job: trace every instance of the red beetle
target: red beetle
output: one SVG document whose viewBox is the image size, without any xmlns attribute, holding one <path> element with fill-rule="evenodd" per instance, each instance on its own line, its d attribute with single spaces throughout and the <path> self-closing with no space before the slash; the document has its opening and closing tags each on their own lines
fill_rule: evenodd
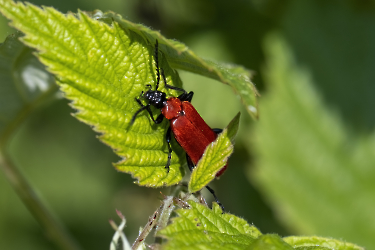
<svg viewBox="0 0 375 250">
<path fill-rule="evenodd" d="M 152 85 L 146 85 L 150 88 L 147 92 L 142 92 L 141 96 L 149 102 L 145 105 L 137 98 L 135 99 L 141 107 L 133 116 L 130 124 L 133 124 L 138 114 L 144 110 L 147 110 L 152 120 L 157 124 L 161 123 L 165 117 L 170 121 L 170 126 L 167 131 L 166 135 L 166 139 L 169 151 L 167 163 L 165 167 L 169 173 L 172 149 L 170 144 L 171 138 L 171 131 L 172 131 L 176 140 L 187 154 L 187 158 L 188 166 L 191 171 L 201 158 L 207 146 L 217 138 L 217 134 L 221 133 L 222 129 L 211 129 L 205 122 L 196 110 L 191 103 L 194 92 L 187 93 L 184 89 L 172 86 L 167 84 L 163 69 L 159 69 L 158 60 L 158 42 L 156 39 L 155 50 L 155 60 L 157 76 L 156 89 L 151 91 L 151 86 Z M 158 90 L 161 74 L 166 88 L 172 89 L 183 92 L 182 94 L 177 97 L 173 97 L 167 98 L 165 93 Z M 152 105 L 161 110 L 161 114 L 154 120 L 150 107 Z M 218 204 L 224 209 L 222 205 L 218 200 L 214 192 L 210 187 L 206 186 L 206 187 L 213 195 Z M 216 175 L 217 177 L 224 173 L 227 166 L 224 166 Z"/>
<path fill-rule="evenodd" d="M 220 129 L 211 129 L 205 122 L 190 102 L 194 92 L 186 93 L 186 92 L 181 96 L 186 95 L 191 97 L 187 101 L 180 97 L 172 97 L 166 100 L 164 105 L 161 110 L 163 116 L 170 121 L 170 129 L 173 133 L 175 138 L 177 141 L 187 154 L 188 158 L 188 166 L 191 171 L 201 158 L 207 146 L 216 139 L 218 133 L 223 131 Z M 226 170 L 226 165 L 217 173 L 216 177 L 219 177 Z"/>
</svg>

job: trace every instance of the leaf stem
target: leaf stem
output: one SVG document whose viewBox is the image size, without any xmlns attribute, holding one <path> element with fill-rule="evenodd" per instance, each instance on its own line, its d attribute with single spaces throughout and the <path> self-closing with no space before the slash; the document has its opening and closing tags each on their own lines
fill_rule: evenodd
<svg viewBox="0 0 375 250">
<path fill-rule="evenodd" d="M 62 225 L 53 214 L 43 203 L 34 190 L 20 171 L 12 162 L 8 154 L 3 151 L 0 151 L 0 168 L 5 174 L 11 185 L 28 209 L 33 215 L 36 219 L 43 227 L 48 237 L 56 243 L 61 249 L 72 250 L 77 250 L 81 249 L 75 241 L 69 234 Z"/>
</svg>

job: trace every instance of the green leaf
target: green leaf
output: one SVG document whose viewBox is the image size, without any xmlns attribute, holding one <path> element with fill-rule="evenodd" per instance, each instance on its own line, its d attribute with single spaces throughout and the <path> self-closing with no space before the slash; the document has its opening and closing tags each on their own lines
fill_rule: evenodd
<svg viewBox="0 0 375 250">
<path fill-rule="evenodd" d="M 58 90 L 53 77 L 37 59 L 33 54 L 33 50 L 22 44 L 18 39 L 22 34 L 18 32 L 7 37 L 4 43 L 0 44 L 0 147 L 4 147 L 7 140 L 28 114 L 41 104 L 43 103 Z"/>
<path fill-rule="evenodd" d="M 155 85 L 156 79 L 154 59 L 154 40 L 159 39 L 159 63 L 166 75 L 168 84 L 181 87 L 182 83 L 176 71 L 169 66 L 169 62 L 175 67 L 184 64 L 186 70 L 200 69 L 199 73 L 213 77 L 238 88 L 236 92 L 240 92 L 248 106 L 256 107 L 255 88 L 249 80 L 249 76 L 243 68 L 229 66 L 220 68 L 209 65 L 189 51 L 185 45 L 164 38 L 157 32 L 140 25 L 133 24 L 112 13 L 104 14 L 99 11 L 93 14 L 80 12 L 75 15 L 70 13 L 65 15 L 49 7 L 39 8 L 30 4 L 15 3 L 11 1 L 0 0 L 1 12 L 12 21 L 12 26 L 24 32 L 23 42 L 39 51 L 38 57 L 58 79 L 58 83 L 68 99 L 72 100 L 71 106 L 78 111 L 74 115 L 80 120 L 92 126 L 95 131 L 101 133 L 100 140 L 112 147 L 122 160 L 114 166 L 120 171 L 130 173 L 138 180 L 138 184 L 154 187 L 177 184 L 182 178 L 183 173 L 181 166 L 185 159 L 181 150 L 173 151 L 169 174 L 164 168 L 167 162 L 168 149 L 165 140 L 165 133 L 168 122 L 164 121 L 161 125 L 153 124 L 146 111 L 139 114 L 133 125 L 129 127 L 129 122 L 139 107 L 135 99 L 143 91 L 147 90 L 146 84 Z M 162 83 L 160 90 L 166 92 L 168 96 L 178 96 L 177 91 L 166 89 Z"/>
<path fill-rule="evenodd" d="M 293 247 L 289 245 L 284 241 L 280 238 L 280 236 L 273 234 L 265 234 L 267 235 L 262 235 L 253 242 L 249 248 L 246 249 L 251 250 L 291 250 L 294 248 Z"/>
<path fill-rule="evenodd" d="M 326 250 L 364 250 L 364 248 L 354 245 L 354 244 L 341 241 L 333 239 L 313 236 L 311 237 L 293 236 L 289 236 L 291 237 L 287 237 L 283 238 L 284 241 L 291 245 L 295 248 L 297 248 L 301 250 L 319 250 L 317 249 Z"/>
<path fill-rule="evenodd" d="M 160 236 L 168 239 L 169 241 L 165 244 L 163 249 L 234 249 L 246 249 L 255 239 L 261 235 L 260 231 L 255 227 L 250 225 L 244 220 L 228 213 L 223 214 L 219 206 L 214 202 L 212 210 L 201 204 L 190 201 L 191 209 L 180 209 L 176 210 L 178 217 L 172 219 L 172 223 L 158 232 L 158 236 Z"/>
<path fill-rule="evenodd" d="M 189 192 L 192 193 L 199 191 L 215 178 L 216 174 L 227 164 L 228 159 L 233 152 L 234 144 L 234 138 L 237 133 L 239 124 L 240 113 L 238 113 L 233 119 L 227 127 L 219 135 L 215 141 L 208 145 L 202 157 L 195 168 L 193 169 L 189 183 Z"/>
<path fill-rule="evenodd" d="M 136 120 L 134 125 L 128 129 L 129 122 L 139 106 L 134 99 L 146 88 L 145 84 L 155 84 L 155 67 L 153 61 L 154 41 L 150 44 L 135 33 L 128 30 L 124 30 L 116 23 L 111 27 L 104 23 L 96 21 L 80 11 L 76 17 L 71 14 L 64 15 L 51 8 L 46 7 L 42 9 L 29 4 L 16 3 L 5 1 L 2 11 L 5 15 L 13 20 L 12 26 L 25 32 L 26 36 L 21 40 L 39 51 L 38 57 L 46 65 L 51 72 L 57 75 L 61 89 L 67 98 L 73 101 L 71 106 L 79 111 L 74 115 L 80 120 L 92 126 L 94 130 L 102 134 L 100 140 L 112 147 L 123 160 L 115 165 L 121 171 L 132 173 L 139 181 L 139 185 L 158 186 L 174 184 L 181 180 L 180 162 L 176 154 L 172 155 L 171 167 L 168 175 L 164 167 L 167 161 L 167 146 L 164 138 L 166 122 L 161 126 L 155 126 L 151 123 L 147 112 L 143 112 Z M 177 73 L 168 67 L 164 57 L 160 54 L 160 65 L 164 69 L 168 83 L 181 86 Z"/>
<path fill-rule="evenodd" d="M 252 148 L 255 152 L 255 160 L 256 168 L 249 174 L 258 184 L 270 201 L 283 222 L 292 230 L 307 235 L 320 235 L 341 238 L 364 246 L 370 249 L 375 248 L 375 241 L 373 235 L 375 228 L 375 214 L 372 209 L 375 205 L 375 167 L 375 156 L 374 152 L 375 144 L 375 134 L 371 134 L 366 137 L 360 136 L 354 137 L 335 114 L 324 105 L 313 87 L 313 82 L 309 73 L 298 66 L 284 43 L 276 36 L 271 36 L 267 41 L 268 60 L 267 81 L 269 85 L 269 93 L 263 96 L 261 108 L 262 118 L 255 128 L 252 134 L 254 141 Z"/>
</svg>

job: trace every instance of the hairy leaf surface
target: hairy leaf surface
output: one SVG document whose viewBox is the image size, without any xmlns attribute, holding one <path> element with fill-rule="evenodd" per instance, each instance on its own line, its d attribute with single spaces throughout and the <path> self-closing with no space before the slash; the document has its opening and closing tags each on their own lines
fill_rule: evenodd
<svg viewBox="0 0 375 250">
<path fill-rule="evenodd" d="M 163 249 L 246 249 L 255 239 L 261 235 L 260 231 L 255 227 L 250 225 L 244 220 L 228 213 L 223 214 L 219 206 L 214 202 L 212 210 L 200 204 L 190 201 L 191 209 L 181 209 L 177 210 L 178 217 L 173 219 L 172 224 L 159 231 L 159 236 L 165 237 L 169 240 Z"/>
<path fill-rule="evenodd" d="M 58 79 L 58 83 L 67 98 L 73 101 L 70 105 L 78 111 L 74 115 L 80 120 L 92 126 L 95 131 L 101 133 L 100 140 L 112 147 L 123 160 L 115 165 L 118 170 L 131 173 L 138 180 L 140 185 L 157 186 L 176 184 L 182 177 L 179 159 L 175 153 L 172 157 L 171 169 L 168 175 L 164 167 L 167 160 L 167 149 L 164 137 L 165 122 L 162 126 L 152 125 L 146 111 L 137 117 L 134 125 L 130 127 L 129 122 L 139 106 L 135 99 L 145 89 L 146 84 L 155 85 L 154 45 L 155 39 L 151 42 L 144 39 L 134 32 L 123 29 L 115 22 L 110 26 L 104 22 L 100 22 L 85 13 L 80 12 L 76 15 L 70 14 L 64 15 L 51 8 L 45 7 L 41 9 L 30 4 L 15 3 L 5 0 L 2 12 L 9 18 L 13 20 L 12 25 L 26 34 L 21 40 L 28 45 L 37 49 L 39 58 Z M 182 85 L 176 72 L 169 67 L 160 53 L 160 64 L 164 69 L 168 82 L 173 84 Z"/>
</svg>

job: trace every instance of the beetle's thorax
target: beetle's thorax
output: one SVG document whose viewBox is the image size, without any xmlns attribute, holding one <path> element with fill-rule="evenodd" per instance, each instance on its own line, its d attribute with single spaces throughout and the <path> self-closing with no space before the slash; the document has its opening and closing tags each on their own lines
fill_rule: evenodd
<svg viewBox="0 0 375 250">
<path fill-rule="evenodd" d="M 162 107 L 161 111 L 165 118 L 169 120 L 176 118 L 183 114 L 182 105 L 182 104 L 181 100 L 175 97 L 172 97 L 166 100 L 166 104 Z"/>
</svg>

